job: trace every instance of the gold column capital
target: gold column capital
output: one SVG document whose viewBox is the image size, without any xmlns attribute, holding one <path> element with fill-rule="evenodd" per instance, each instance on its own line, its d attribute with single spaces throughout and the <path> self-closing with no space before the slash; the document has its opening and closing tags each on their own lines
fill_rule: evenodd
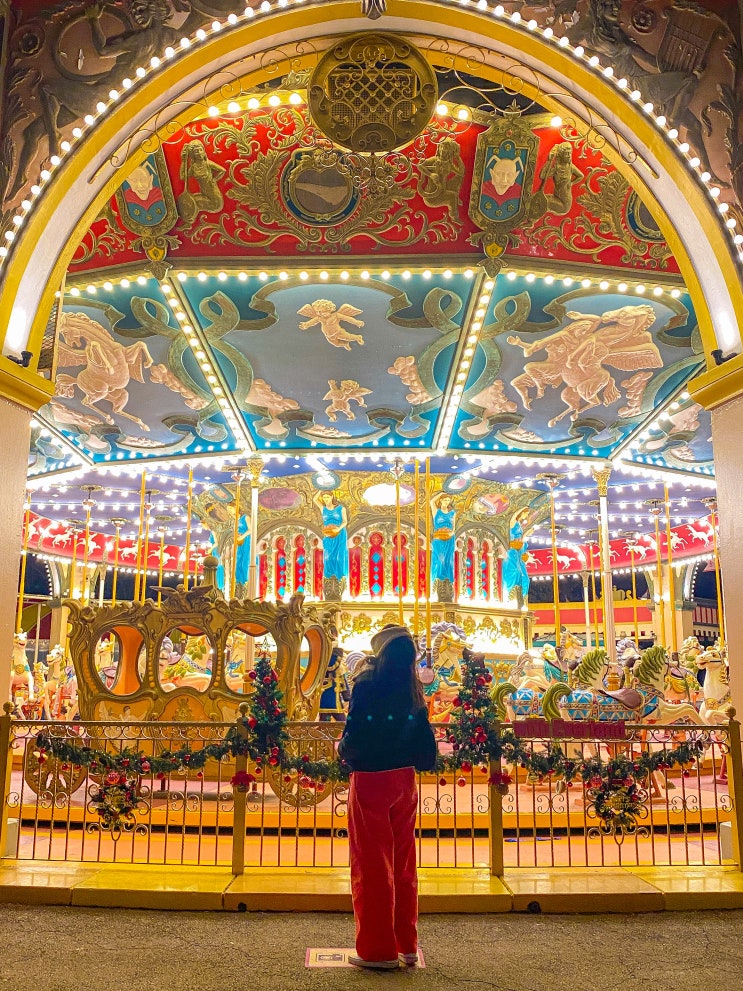
<svg viewBox="0 0 743 991">
<path fill-rule="evenodd" d="M 607 497 L 609 480 L 613 469 L 612 465 L 608 464 L 601 467 L 593 466 L 591 470 L 592 475 L 597 485 L 600 497 Z"/>
<path fill-rule="evenodd" d="M 249 460 L 246 466 L 250 475 L 252 485 L 257 485 L 260 476 L 264 467 L 264 460 L 260 457 L 254 457 Z"/>
</svg>

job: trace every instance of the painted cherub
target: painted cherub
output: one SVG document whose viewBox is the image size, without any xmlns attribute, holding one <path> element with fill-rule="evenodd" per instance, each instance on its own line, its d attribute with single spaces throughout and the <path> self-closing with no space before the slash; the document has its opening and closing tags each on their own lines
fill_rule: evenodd
<svg viewBox="0 0 743 991">
<path fill-rule="evenodd" d="M 337 418 L 337 414 L 341 413 L 350 420 L 356 419 L 355 413 L 351 408 L 350 404 L 353 400 L 358 403 L 359 407 L 367 407 L 363 396 L 370 395 L 372 390 L 362 387 L 354 380 L 342 380 L 339 387 L 335 380 L 328 380 L 329 390 L 323 398 L 331 401 L 325 411 L 327 416 L 334 422 Z"/>
<path fill-rule="evenodd" d="M 345 302 L 338 309 L 332 301 L 320 298 L 313 303 L 306 304 L 298 310 L 298 314 L 311 318 L 299 324 L 300 329 L 307 330 L 319 324 L 321 330 L 329 344 L 351 351 L 351 341 L 363 346 L 364 340 L 360 334 L 352 334 L 341 325 L 344 320 L 356 327 L 364 327 L 364 322 L 356 319 L 356 315 L 363 311 Z"/>
</svg>

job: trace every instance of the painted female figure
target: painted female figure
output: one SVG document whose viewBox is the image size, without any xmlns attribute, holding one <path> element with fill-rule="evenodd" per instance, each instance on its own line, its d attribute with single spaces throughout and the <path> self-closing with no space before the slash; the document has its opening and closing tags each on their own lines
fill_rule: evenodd
<svg viewBox="0 0 743 991">
<path fill-rule="evenodd" d="M 248 583 L 249 575 L 251 541 L 248 518 L 242 514 L 238 520 L 235 577 L 236 591 L 242 587 L 246 587 Z"/>
<path fill-rule="evenodd" d="M 453 505 L 452 497 L 446 493 L 439 493 L 431 499 L 431 509 L 433 516 L 433 531 L 431 543 L 431 582 L 450 582 L 453 588 L 455 576 L 455 529 L 456 511 Z"/>
<path fill-rule="evenodd" d="M 528 546 L 524 539 L 524 530 L 528 522 L 530 511 L 528 507 L 524 507 L 515 514 L 511 523 L 509 549 L 503 564 L 502 578 L 504 587 L 508 595 L 514 588 L 522 595 L 522 601 L 526 600 L 530 582 L 526 567 L 526 563 Z"/>
<path fill-rule="evenodd" d="M 345 507 L 338 502 L 333 492 L 327 491 L 321 491 L 315 495 L 315 500 L 322 512 L 323 532 L 323 579 L 334 579 L 338 582 L 345 580 L 349 571 L 349 560 L 347 526 L 347 512 Z"/>
</svg>

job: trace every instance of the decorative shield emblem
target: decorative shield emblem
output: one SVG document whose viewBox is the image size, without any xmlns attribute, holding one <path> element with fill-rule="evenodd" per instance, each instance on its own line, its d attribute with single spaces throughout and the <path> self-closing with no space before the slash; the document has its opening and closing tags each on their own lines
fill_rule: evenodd
<svg viewBox="0 0 743 991">
<path fill-rule="evenodd" d="M 179 219 L 163 151 L 159 149 L 147 157 L 141 164 L 131 171 L 116 193 L 116 199 L 122 225 L 134 233 L 140 235 L 151 235 L 167 233 Z"/>
<path fill-rule="evenodd" d="M 471 238 L 474 243 L 482 243 L 494 271 L 500 270 L 501 262 L 497 260 L 508 248 L 510 231 L 530 220 L 530 202 L 533 194 L 535 168 L 539 139 L 515 110 L 494 121 L 490 128 L 478 137 L 469 210 L 470 219 L 482 230 Z"/>
</svg>

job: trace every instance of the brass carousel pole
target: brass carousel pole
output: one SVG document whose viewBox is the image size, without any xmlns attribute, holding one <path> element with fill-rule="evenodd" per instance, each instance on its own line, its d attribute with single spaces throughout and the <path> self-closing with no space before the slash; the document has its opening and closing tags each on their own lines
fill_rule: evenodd
<svg viewBox="0 0 743 991">
<path fill-rule="evenodd" d="M 553 593 L 555 628 L 556 647 L 559 647 L 561 626 L 559 596 L 559 578 L 557 552 L 557 534 L 559 529 L 555 522 L 555 489 L 561 480 L 565 478 L 565 474 L 553 473 L 538 473 L 535 479 L 547 482 L 550 493 L 550 513 L 553 577 Z"/>
<path fill-rule="evenodd" d="M 675 603 L 675 578 L 673 568 L 673 559 L 671 533 L 670 503 L 667 483 L 664 483 L 664 496 L 666 524 L 667 560 L 668 560 L 669 580 L 669 592 L 671 623 L 671 645 L 673 654 L 678 652 L 678 642 Z"/>
<path fill-rule="evenodd" d="M 16 623 L 16 633 L 22 633 L 22 616 L 25 587 L 27 558 L 29 539 L 29 532 L 31 505 L 31 493 L 28 489 L 26 492 L 26 501 L 24 519 L 24 529 L 21 564 L 20 575 L 20 582 L 18 599 Z M 38 629 L 37 629 L 37 644 L 39 636 Z"/>
<path fill-rule="evenodd" d="M 162 604 L 162 592 L 160 589 L 163 585 L 164 559 L 164 550 L 165 536 L 167 528 L 166 524 L 175 518 L 169 515 L 156 515 L 155 520 L 159 523 L 157 528 L 160 535 L 159 554 L 158 591 L 157 604 L 160 608 Z"/>
<path fill-rule="evenodd" d="M 414 511 L 414 547 L 413 552 L 415 556 L 414 578 L 415 576 L 413 622 L 415 639 L 417 643 L 419 632 L 419 598 L 420 576 L 420 565 L 418 545 L 420 520 L 419 515 L 419 462 L 417 458 L 414 463 L 414 488 L 415 492 Z"/>
<path fill-rule="evenodd" d="M 146 496 L 146 471 L 143 469 L 141 478 L 140 501 L 139 520 L 136 547 L 136 562 L 134 584 L 133 601 L 138 602 L 140 598 L 140 561 L 142 546 L 142 539 L 144 524 L 144 508 Z"/>
<path fill-rule="evenodd" d="M 184 576 L 184 591 L 188 591 L 189 584 L 189 580 L 191 540 L 191 525 L 193 490 L 193 467 L 190 466 L 188 476 L 187 503 L 186 516 L 187 514 L 185 541 Z"/>
<path fill-rule="evenodd" d="M 403 602 L 403 560 L 401 540 L 401 515 L 400 492 L 400 480 L 404 470 L 404 463 L 398 456 L 394 462 L 390 470 L 395 480 L 396 502 L 396 550 L 397 572 L 398 618 L 399 625 L 404 625 Z"/>
<path fill-rule="evenodd" d="M 616 645 L 612 573 L 611 567 L 608 504 L 608 486 L 612 468 L 611 464 L 606 464 L 601 467 L 594 466 L 592 474 L 597 485 L 599 497 L 599 522 L 601 541 L 600 545 L 601 561 L 603 607 L 604 611 L 604 635 L 605 639 L 604 648 L 611 661 L 615 661 Z"/>
<path fill-rule="evenodd" d="M 250 477 L 251 485 L 251 500 L 250 531 L 246 538 L 251 541 L 247 589 L 247 598 L 252 601 L 258 597 L 257 547 L 259 495 L 260 476 L 264 466 L 263 459 L 257 456 L 248 461 L 246 467 Z M 248 635 L 246 641 L 246 653 L 243 672 L 244 692 L 248 693 L 250 681 L 249 673 L 254 668 L 255 660 L 255 638 Z"/>
<path fill-rule="evenodd" d="M 628 531 L 620 534 L 625 540 L 630 553 L 631 569 L 631 581 L 633 604 L 633 623 L 635 644 L 639 647 L 639 630 L 637 604 L 636 577 L 635 564 L 635 550 L 637 546 L 637 533 L 633 531 Z"/>
<path fill-rule="evenodd" d="M 598 538 L 598 530 L 590 530 L 586 532 L 586 538 L 588 542 L 589 563 L 591 586 L 591 595 L 593 618 L 593 622 L 596 644 L 597 649 L 600 642 L 599 621 L 597 607 L 596 576 L 595 575 L 593 549 L 594 535 Z"/>
<path fill-rule="evenodd" d="M 719 630 L 719 638 L 720 648 L 724 647 L 726 642 L 724 613 L 722 596 L 721 591 L 721 580 L 717 533 L 717 507 L 718 505 L 716 497 L 708 497 L 701 500 L 710 513 L 712 530 L 713 544 L 713 553 L 715 572 L 716 590 L 718 610 Z"/>
<path fill-rule="evenodd" d="M 77 561 L 77 538 L 81 528 L 84 524 L 84 521 L 77 519 L 71 519 L 66 521 L 68 526 L 71 528 L 73 542 L 72 545 L 72 553 L 70 569 L 70 575 L 68 593 L 70 599 L 74 598 L 75 578 L 75 569 Z"/>
<path fill-rule="evenodd" d="M 663 645 L 665 640 L 665 606 L 663 596 L 663 583 L 660 542 L 659 517 L 662 511 L 661 506 L 663 500 L 656 499 L 646 500 L 645 503 L 654 519 L 656 548 L 656 581 L 657 587 L 659 630 L 658 643 Z"/>
<path fill-rule="evenodd" d="M 117 602 L 117 589 L 119 565 L 119 558 L 120 536 L 121 529 L 128 521 L 123 518 L 112 518 L 110 522 L 115 528 L 114 555 L 114 561 L 112 585 L 112 606 L 115 606 Z"/>
<path fill-rule="evenodd" d="M 149 559 L 150 525 L 151 523 L 152 497 L 161 494 L 158 490 L 151 489 L 146 492 L 144 527 L 143 563 L 142 576 L 142 580 L 140 590 L 140 599 L 141 603 L 145 603 L 147 580 L 147 571 Z"/>
<path fill-rule="evenodd" d="M 86 515 L 85 520 L 83 563 L 83 579 L 82 598 L 84 604 L 89 604 L 90 600 L 90 582 L 88 576 L 89 546 L 90 540 L 90 525 L 92 509 L 95 504 L 92 495 L 94 492 L 103 490 L 101 486 L 92 484 L 82 486 L 82 489 L 87 492 L 87 497 L 83 500 L 82 504 L 85 508 Z"/>
</svg>

